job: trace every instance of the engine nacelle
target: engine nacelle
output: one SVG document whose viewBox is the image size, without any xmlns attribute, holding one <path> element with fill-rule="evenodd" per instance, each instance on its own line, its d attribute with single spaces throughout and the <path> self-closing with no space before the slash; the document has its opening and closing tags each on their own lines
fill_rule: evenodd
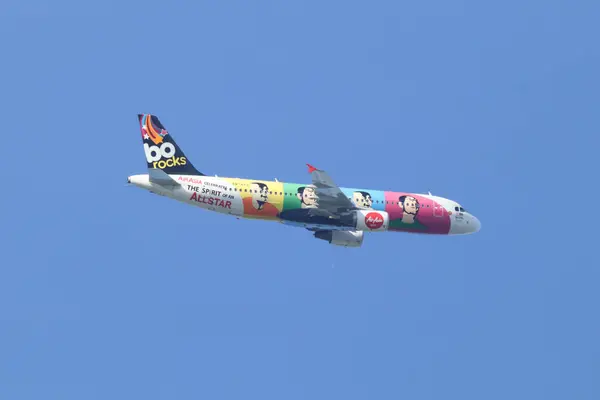
<svg viewBox="0 0 600 400">
<path fill-rule="evenodd" d="M 360 247 L 362 244 L 364 236 L 364 232 L 360 231 L 318 231 L 314 233 L 315 237 L 323 240 L 327 240 L 330 244 L 347 247 Z"/>
<path fill-rule="evenodd" d="M 355 219 L 355 226 L 357 230 L 362 231 L 369 231 L 373 232 L 382 231 L 387 231 L 389 226 L 389 215 L 386 211 L 369 210 L 360 210 L 356 211 L 354 215 Z"/>
</svg>

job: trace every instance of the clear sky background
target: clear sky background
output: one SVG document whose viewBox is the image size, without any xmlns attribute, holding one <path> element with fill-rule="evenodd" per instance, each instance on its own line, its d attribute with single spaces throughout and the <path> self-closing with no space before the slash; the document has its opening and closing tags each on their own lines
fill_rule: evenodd
<svg viewBox="0 0 600 400">
<path fill-rule="evenodd" d="M 356 1 L 82 2 L 78 1 L 34 2 L 13 0 L 0 4 L 0 105 L 3 135 L 0 244 L 0 398 L 5 399 L 428 399 L 600 399 L 598 140 L 600 88 L 600 4 L 596 1 Z M 313 238 L 308 231 L 260 221 L 247 221 L 214 214 L 124 185 L 128 175 L 146 172 L 136 113 L 156 113 L 199 170 L 222 176 L 309 182 L 306 161 L 328 171 L 340 186 L 431 193 L 456 200 L 482 220 L 481 233 L 460 237 L 436 237 L 396 233 L 367 235 L 361 249 L 339 248 Z"/>
</svg>

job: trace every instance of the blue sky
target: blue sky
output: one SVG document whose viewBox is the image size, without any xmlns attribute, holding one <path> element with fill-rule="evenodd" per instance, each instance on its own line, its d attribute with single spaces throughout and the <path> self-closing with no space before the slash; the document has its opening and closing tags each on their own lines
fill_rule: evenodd
<svg viewBox="0 0 600 400">
<path fill-rule="evenodd" d="M 518 1 L 492 2 L 435 0 L 426 2 L 175 2 L 2 2 L 1 10 L 2 57 L 0 97 L 4 135 L 2 218 L 0 233 L 0 399 L 161 399 L 184 398 L 239 399 L 600 399 L 598 210 L 598 103 L 600 90 L 599 3 L 591 1 Z M 156 113 L 198 169 L 211 175 L 307 182 L 306 161 L 326 170 L 342 186 L 432 193 L 457 200 L 482 220 L 482 232 L 466 237 L 433 237 L 395 233 L 367 235 L 362 249 L 340 249 L 313 238 L 309 232 L 266 222 L 238 220 L 213 214 L 126 186 L 126 176 L 145 171 L 136 113 Z"/>
</svg>

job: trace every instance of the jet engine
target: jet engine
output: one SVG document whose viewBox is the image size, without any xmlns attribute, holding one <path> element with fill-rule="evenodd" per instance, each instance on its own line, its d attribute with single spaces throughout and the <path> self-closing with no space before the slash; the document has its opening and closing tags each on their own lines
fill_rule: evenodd
<svg viewBox="0 0 600 400">
<path fill-rule="evenodd" d="M 389 226 L 389 215 L 387 212 L 368 209 L 366 210 L 359 210 L 352 214 L 354 220 L 352 226 L 355 226 L 357 231 L 368 231 L 372 232 L 383 231 L 387 231 Z"/>
<path fill-rule="evenodd" d="M 318 231 L 314 233 L 315 237 L 323 240 L 327 240 L 331 244 L 339 246 L 350 247 L 360 247 L 362 244 L 364 236 L 364 232 L 360 231 L 336 231 L 324 230 L 322 231 Z"/>
</svg>

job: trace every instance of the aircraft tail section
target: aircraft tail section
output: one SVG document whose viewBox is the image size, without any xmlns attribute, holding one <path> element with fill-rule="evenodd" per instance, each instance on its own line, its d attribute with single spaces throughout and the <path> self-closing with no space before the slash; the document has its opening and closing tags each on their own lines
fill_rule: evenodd
<svg viewBox="0 0 600 400">
<path fill-rule="evenodd" d="M 160 122 L 157 116 L 149 114 L 138 114 L 143 143 L 144 151 L 146 157 L 148 169 L 159 169 L 163 171 L 167 174 L 192 175 L 204 175 L 195 168 L 172 137 Z"/>
</svg>

